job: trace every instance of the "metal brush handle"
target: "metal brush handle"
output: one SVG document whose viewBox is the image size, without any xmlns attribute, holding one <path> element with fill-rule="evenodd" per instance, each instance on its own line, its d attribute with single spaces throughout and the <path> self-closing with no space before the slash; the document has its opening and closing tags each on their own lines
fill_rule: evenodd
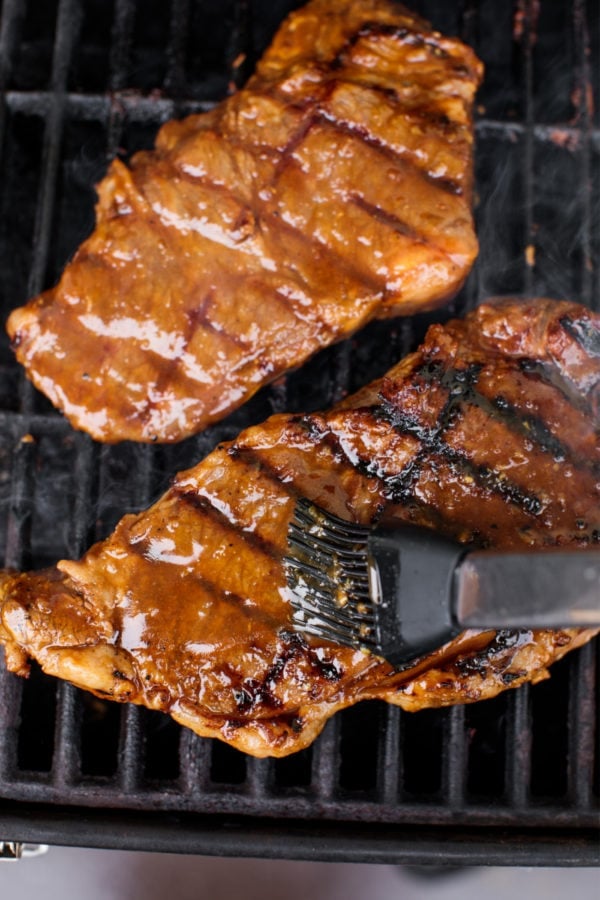
<svg viewBox="0 0 600 900">
<path fill-rule="evenodd" d="M 531 628 L 600 627 L 600 550 L 583 550 L 561 551 L 552 550 L 529 553 L 495 553 L 491 551 L 478 551 L 468 554 L 459 566 L 454 577 L 454 611 L 457 622 L 464 627 L 485 628 L 509 627 L 514 628 Z"/>
</svg>

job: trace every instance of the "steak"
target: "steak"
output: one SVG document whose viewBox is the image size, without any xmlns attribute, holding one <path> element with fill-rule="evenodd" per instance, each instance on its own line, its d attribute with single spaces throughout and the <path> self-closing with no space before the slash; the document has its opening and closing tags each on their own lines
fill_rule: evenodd
<svg viewBox="0 0 600 900">
<path fill-rule="evenodd" d="M 135 154 L 128 168 L 117 158 L 98 187 L 96 228 L 67 266 L 58 285 L 12 313 L 7 326 L 17 357 L 36 386 L 79 428 L 101 441 L 178 441 L 230 412 L 265 384 L 333 342 L 341 340 L 372 319 L 432 308 L 452 296 L 461 287 L 477 253 L 471 210 L 472 178 L 472 102 L 483 68 L 471 50 L 456 39 L 444 37 L 391 0 L 314 0 L 284 22 L 246 87 L 209 112 L 164 124 L 153 151 Z"/>
<path fill-rule="evenodd" d="M 298 495 L 345 519 L 366 524 L 405 521 L 481 546 L 511 549 L 589 546 L 600 541 L 600 316 L 569 302 L 504 300 L 482 305 L 464 319 L 431 327 L 422 346 L 380 379 L 326 413 L 275 416 L 217 448 L 194 468 L 178 475 L 167 493 L 145 513 L 125 516 L 108 539 L 92 547 L 80 561 L 62 561 L 54 568 L 31 574 L 3 572 L 0 591 L 0 635 L 9 669 L 26 675 L 30 656 L 46 671 L 102 696 L 165 711 L 199 734 L 218 738 L 256 756 L 283 756 L 310 744 L 333 712 L 368 698 L 380 698 L 409 710 L 475 701 L 548 676 L 547 666 L 594 635 L 594 630 L 466 632 L 400 673 L 375 656 L 294 632 L 284 565 L 287 532 Z"/>
</svg>

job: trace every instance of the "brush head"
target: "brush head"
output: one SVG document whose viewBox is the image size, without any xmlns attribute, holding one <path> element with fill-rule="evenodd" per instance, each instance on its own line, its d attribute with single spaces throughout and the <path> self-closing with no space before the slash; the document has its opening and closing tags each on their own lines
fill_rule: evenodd
<svg viewBox="0 0 600 900">
<path fill-rule="evenodd" d="M 441 536 L 422 528 L 368 528 L 348 522 L 319 508 L 305 499 L 300 499 L 288 531 L 288 552 L 284 560 L 294 625 L 297 630 L 333 642 L 376 654 L 398 669 L 410 666 L 418 658 L 439 647 L 458 633 L 452 614 L 452 585 L 456 565 L 466 549 Z"/>
<path fill-rule="evenodd" d="M 381 590 L 377 568 L 370 557 L 368 541 L 371 530 L 328 513 L 303 498 L 298 501 L 288 532 L 288 553 L 283 561 L 288 585 L 290 589 L 294 626 L 299 631 L 362 650 L 376 651 L 379 644 L 377 607 L 381 600 Z"/>
</svg>

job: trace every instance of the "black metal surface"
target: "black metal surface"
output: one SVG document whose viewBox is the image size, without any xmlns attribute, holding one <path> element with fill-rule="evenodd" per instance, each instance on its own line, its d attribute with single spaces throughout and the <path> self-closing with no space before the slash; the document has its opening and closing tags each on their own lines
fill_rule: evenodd
<svg viewBox="0 0 600 900">
<path fill-rule="evenodd" d="M 220 743 L 199 738 L 159 714 L 103 702 L 34 671 L 28 682 L 0 673 L 0 827 L 5 838 L 115 846 L 139 847 L 204 852 L 397 861 L 506 862 L 567 864 L 596 862 L 599 795 L 597 740 L 598 647 L 591 644 L 554 666 L 551 681 L 467 707 L 409 715 L 380 703 L 364 704 L 335 717 L 313 747 L 285 760 L 252 760 Z M 491 0 L 422 0 L 414 5 L 442 30 L 462 35 L 486 62 L 486 81 L 479 96 L 476 163 L 480 259 L 461 296 L 435 315 L 372 325 L 354 340 L 320 354 L 300 371 L 264 391 L 222 424 L 176 447 L 100 446 L 73 430 L 24 379 L 3 335 L 0 339 L 0 541 L 7 566 L 38 568 L 81 553 L 92 541 L 108 533 L 123 513 L 143 507 L 162 491 L 173 472 L 195 462 L 220 441 L 276 410 L 322 408 L 385 370 L 420 340 L 428 323 L 466 310 L 488 295 L 511 292 L 565 297 L 600 307 L 600 13 L 596 0 L 532 0 L 500 4 Z M 112 156 L 150 146 L 158 126 L 168 118 L 207 108 L 245 77 L 292 2 L 159 0 L 2 0 L 0 26 L 0 302 L 2 315 L 53 281 L 93 223 L 94 186 Z M 278 833 L 276 847 L 256 838 Z"/>
</svg>

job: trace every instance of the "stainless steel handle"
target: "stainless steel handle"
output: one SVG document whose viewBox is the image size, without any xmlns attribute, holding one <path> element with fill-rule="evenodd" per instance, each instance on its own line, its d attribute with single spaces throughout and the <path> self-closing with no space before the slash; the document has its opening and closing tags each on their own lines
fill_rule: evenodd
<svg viewBox="0 0 600 900">
<path fill-rule="evenodd" d="M 600 550 L 581 550 L 566 550 L 529 553 L 495 553 L 491 551 L 476 551 L 469 554 L 461 563 L 455 575 L 456 616 L 460 624 L 466 627 L 487 628 L 533 628 L 600 627 Z"/>
</svg>

